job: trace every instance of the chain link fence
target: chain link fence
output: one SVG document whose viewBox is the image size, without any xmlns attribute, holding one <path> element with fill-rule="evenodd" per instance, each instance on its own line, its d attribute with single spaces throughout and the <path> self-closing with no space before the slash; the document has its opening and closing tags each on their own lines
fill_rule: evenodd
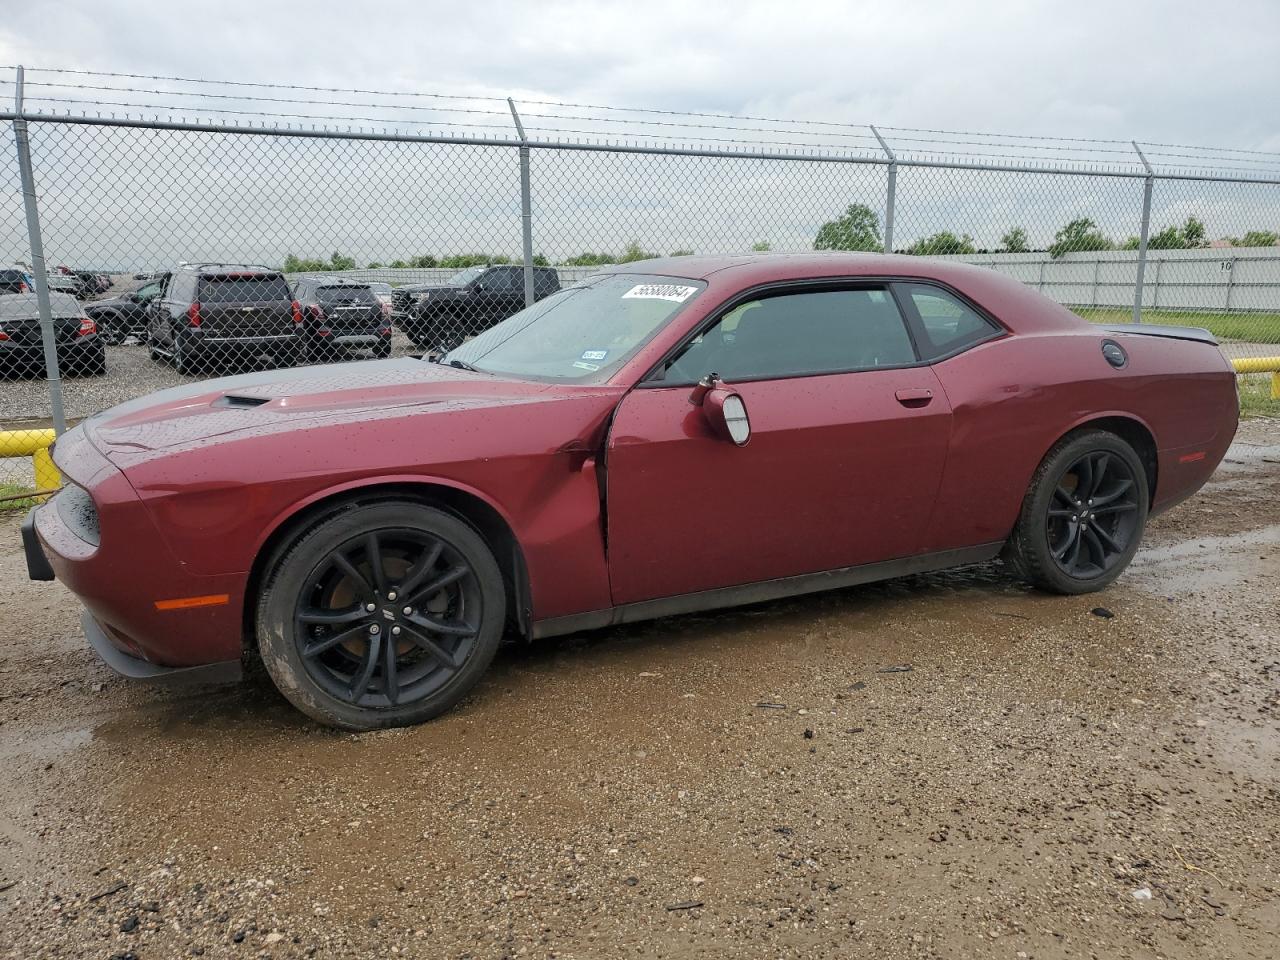
<svg viewBox="0 0 1280 960">
<path fill-rule="evenodd" d="M 543 110 L 528 133 L 512 103 L 505 135 L 316 129 L 206 115 L 193 120 L 56 114 L 46 106 L 24 110 L 19 76 L 13 110 L 0 117 L 0 384 L 0 497 L 11 504 L 55 481 L 38 452 L 63 425 L 154 390 L 221 373 L 442 352 L 608 263 L 680 254 L 835 249 L 952 257 L 1000 270 L 1097 322 L 1155 322 L 1208 327 L 1230 357 L 1280 355 L 1280 175 L 1247 150 L 1190 157 L 1225 168 L 1211 174 L 1174 168 L 1176 149 L 1114 144 L 1080 161 L 986 135 L 862 128 L 834 147 L 782 139 L 792 129 L 721 125 L 738 133 L 758 131 L 751 143 L 705 133 L 708 122 L 685 119 L 697 143 L 615 142 L 589 129 L 587 140 L 565 141 Z"/>
</svg>

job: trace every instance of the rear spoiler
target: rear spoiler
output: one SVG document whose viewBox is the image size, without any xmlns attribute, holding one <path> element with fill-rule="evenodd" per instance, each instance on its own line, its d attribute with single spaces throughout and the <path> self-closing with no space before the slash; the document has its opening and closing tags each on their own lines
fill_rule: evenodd
<svg viewBox="0 0 1280 960">
<path fill-rule="evenodd" d="M 1144 324 L 1117 324 L 1103 326 L 1107 331 L 1122 334 L 1134 334 L 1200 342 L 1216 346 L 1219 342 L 1209 330 L 1203 328 L 1172 325 Z"/>
</svg>

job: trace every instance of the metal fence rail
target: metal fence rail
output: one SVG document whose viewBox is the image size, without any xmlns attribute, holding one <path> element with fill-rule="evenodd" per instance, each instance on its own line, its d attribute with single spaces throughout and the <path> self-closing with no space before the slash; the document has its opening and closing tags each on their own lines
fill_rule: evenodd
<svg viewBox="0 0 1280 960">
<path fill-rule="evenodd" d="M 626 143 L 607 136 L 612 115 L 582 117 L 505 100 L 458 111 L 493 116 L 498 135 L 389 129 L 305 129 L 290 115 L 205 106 L 195 119 L 98 115 L 88 103 L 58 112 L 64 71 L 43 71 L 30 99 L 19 67 L 12 111 L 0 112 L 0 135 L 12 145 L 0 162 L 0 431 L 52 430 L 141 393 L 223 371 L 434 351 L 447 348 L 609 262 L 683 253 L 839 249 L 956 257 L 1010 274 L 1089 318 L 1207 325 L 1232 356 L 1268 356 L 1280 352 L 1280 154 L 1132 143 L 1057 141 L 1027 145 L 1033 138 L 844 126 L 820 139 L 805 123 L 711 114 L 679 118 L 689 142 L 672 142 L 645 131 Z M 0 498 L 37 485 L 31 462 L 0 457 Z M 632 111 L 633 124 L 677 125 L 661 111 Z M 558 122 L 597 126 L 575 141 Z M 306 102 L 293 87 L 270 104 Z"/>
</svg>

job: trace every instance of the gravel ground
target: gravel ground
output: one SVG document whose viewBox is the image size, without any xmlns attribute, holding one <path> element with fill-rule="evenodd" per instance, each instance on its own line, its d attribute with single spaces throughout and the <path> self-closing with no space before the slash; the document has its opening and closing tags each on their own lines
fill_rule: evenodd
<svg viewBox="0 0 1280 960">
<path fill-rule="evenodd" d="M 65 590 L 24 580 L 15 518 L 0 521 L 0 754 L 0 957 L 239 957 L 683 957 L 1274 958 L 1280 938 L 1280 606 L 1280 422 L 1253 421 L 1205 492 L 1155 523 L 1133 569 L 1106 593 L 1077 599 L 1037 595 L 1007 580 L 996 565 L 714 614 L 683 617 L 545 642 L 504 654 L 476 693 L 452 714 L 419 728 L 353 737 L 314 727 L 265 686 L 180 693 L 117 681 L 85 649 Z"/>
</svg>

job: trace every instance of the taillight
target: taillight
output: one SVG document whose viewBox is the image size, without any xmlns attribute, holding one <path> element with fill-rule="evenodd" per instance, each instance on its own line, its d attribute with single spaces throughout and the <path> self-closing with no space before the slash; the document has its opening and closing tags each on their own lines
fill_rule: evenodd
<svg viewBox="0 0 1280 960">
<path fill-rule="evenodd" d="M 77 335 L 85 336 L 97 333 L 96 322 L 91 318 L 85 317 L 81 319 Z"/>
<path fill-rule="evenodd" d="M 23 293 L 31 291 L 28 285 L 23 281 L 19 281 L 17 293 Z"/>
<path fill-rule="evenodd" d="M 392 335 L 392 331 L 391 327 L 387 326 L 388 327 L 381 327 L 378 332 L 379 336 L 385 337 L 389 337 Z"/>
<path fill-rule="evenodd" d="M 325 319 L 325 313 L 322 307 L 317 304 L 313 304 L 308 307 L 308 310 L 312 317 L 317 320 L 321 320 Z"/>
<path fill-rule="evenodd" d="M 6 341 L 10 339 L 7 333 L 5 333 L 3 328 L 4 327 L 0 326 L 0 341 Z"/>
<path fill-rule="evenodd" d="M 202 319 L 200 309 L 200 304 L 194 301 L 189 307 L 187 313 L 190 327 L 200 327 L 202 323 Z"/>
<path fill-rule="evenodd" d="M 300 303 L 295 299 L 292 303 L 292 310 L 293 320 L 295 324 L 300 326 L 303 322 L 303 316 Z"/>
</svg>

